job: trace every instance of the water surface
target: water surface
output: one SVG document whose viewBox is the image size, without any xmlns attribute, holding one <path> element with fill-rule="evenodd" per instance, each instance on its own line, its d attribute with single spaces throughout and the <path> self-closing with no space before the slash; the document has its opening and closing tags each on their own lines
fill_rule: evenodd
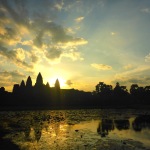
<svg viewBox="0 0 150 150">
<path fill-rule="evenodd" d="M 10 141 L 19 147 L 19 149 L 26 150 L 30 150 L 34 149 L 41 150 L 47 150 L 51 149 L 56 150 L 60 149 L 65 150 L 86 150 L 106 149 L 104 150 L 119 149 L 139 149 L 143 150 L 150 149 L 150 111 L 142 110 L 118 110 L 104 109 L 106 110 L 91 109 L 87 110 L 83 109 L 84 110 L 66 110 L 32 111 L 0 112 L 0 125 L 1 137 L 2 141 L 8 140 Z"/>
</svg>

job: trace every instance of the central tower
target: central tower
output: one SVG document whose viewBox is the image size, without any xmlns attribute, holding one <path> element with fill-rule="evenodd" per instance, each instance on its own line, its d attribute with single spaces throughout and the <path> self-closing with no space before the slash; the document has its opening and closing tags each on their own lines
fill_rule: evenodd
<svg viewBox="0 0 150 150">
<path fill-rule="evenodd" d="M 42 86 L 43 84 L 43 79 L 41 74 L 40 71 L 37 77 L 35 86 Z"/>
</svg>

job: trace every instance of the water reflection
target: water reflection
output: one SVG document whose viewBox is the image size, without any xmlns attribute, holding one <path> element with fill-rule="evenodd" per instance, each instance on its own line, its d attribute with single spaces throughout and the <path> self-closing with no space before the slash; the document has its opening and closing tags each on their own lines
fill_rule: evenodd
<svg viewBox="0 0 150 150">
<path fill-rule="evenodd" d="M 141 115 L 137 117 L 136 117 L 132 124 L 134 130 L 137 131 L 142 131 L 143 128 L 150 128 L 150 115 Z"/>
<path fill-rule="evenodd" d="M 112 130 L 114 130 L 114 125 L 113 120 L 106 119 L 102 119 L 98 126 L 97 131 L 101 136 L 102 137 L 106 137 L 104 136 L 108 135 L 108 133 Z"/>
<path fill-rule="evenodd" d="M 103 114 L 105 113 L 100 112 L 90 111 L 90 113 L 86 110 L 87 111 L 81 110 L 83 111 L 54 111 L 24 112 L 0 112 L 0 140 L 4 140 L 6 139 L 11 141 L 20 147 L 20 149 L 30 149 L 38 147 L 37 149 L 57 149 L 61 148 L 66 149 L 84 149 L 86 144 L 90 147 L 94 146 L 97 141 L 102 138 L 107 138 L 108 136 L 112 137 L 112 132 L 118 135 L 124 131 L 130 131 L 130 134 L 134 134 L 139 131 L 146 129 L 150 130 L 150 115 L 143 115 L 141 114 L 137 116 L 130 114 L 126 116 L 124 115 L 122 116 L 118 113 L 115 114 L 113 110 L 114 115 L 108 117 Z M 147 140 L 150 139 L 150 133 L 146 132 Z M 132 117 L 134 119 L 129 119 Z"/>
<path fill-rule="evenodd" d="M 121 130 L 129 130 L 131 127 L 135 130 L 133 131 L 139 132 L 137 131 L 142 131 L 142 129 L 149 128 L 150 130 L 150 115 L 140 115 L 135 118 L 131 124 L 132 125 L 130 128 L 130 124 L 129 119 L 119 119 L 115 120 L 114 118 L 114 120 L 106 119 L 101 119 L 98 126 L 97 131 L 97 133 L 101 135 L 101 137 L 104 137 L 110 133 L 108 132 L 110 132 L 116 129 Z"/>
<path fill-rule="evenodd" d="M 130 126 L 129 120 L 125 119 L 123 120 L 114 120 L 115 125 L 118 130 L 128 130 Z"/>
<path fill-rule="evenodd" d="M 41 138 L 43 129 L 47 129 L 45 130 L 51 133 L 51 129 L 53 133 L 54 131 L 56 136 L 57 134 L 58 136 L 60 127 L 60 122 L 64 121 L 64 117 L 62 113 L 53 113 L 52 111 L 52 114 L 47 113 L 33 112 L 35 113 L 28 112 L 22 113 L 24 112 L 20 112 L 20 114 L 12 112 L 8 114 L 7 113 L 4 117 L 0 116 L 0 131 L 2 131 L 4 132 L 1 132 L 0 137 L 3 137 L 7 135 L 7 136 L 11 138 L 14 137 L 13 139 L 18 136 L 23 137 L 22 140 L 25 141 L 35 141 L 39 142 L 40 138 Z M 23 115 L 20 115 L 21 114 Z"/>
</svg>

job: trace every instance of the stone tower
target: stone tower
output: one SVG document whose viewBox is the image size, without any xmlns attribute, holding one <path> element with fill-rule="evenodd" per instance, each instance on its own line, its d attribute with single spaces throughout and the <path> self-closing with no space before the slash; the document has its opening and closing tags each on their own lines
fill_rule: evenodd
<svg viewBox="0 0 150 150">
<path fill-rule="evenodd" d="M 39 73 L 36 80 L 35 86 L 42 86 L 43 84 L 43 79 L 41 73 L 39 71 Z"/>
</svg>

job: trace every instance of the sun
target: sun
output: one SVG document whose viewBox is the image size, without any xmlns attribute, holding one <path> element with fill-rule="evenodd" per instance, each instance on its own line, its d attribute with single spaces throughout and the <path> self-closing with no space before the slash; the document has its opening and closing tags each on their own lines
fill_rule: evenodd
<svg viewBox="0 0 150 150">
<path fill-rule="evenodd" d="M 62 77 L 58 76 L 60 77 L 53 77 L 49 79 L 50 86 L 54 86 L 57 79 L 59 80 L 60 86 L 62 88 L 66 86 L 66 80 Z"/>
</svg>

